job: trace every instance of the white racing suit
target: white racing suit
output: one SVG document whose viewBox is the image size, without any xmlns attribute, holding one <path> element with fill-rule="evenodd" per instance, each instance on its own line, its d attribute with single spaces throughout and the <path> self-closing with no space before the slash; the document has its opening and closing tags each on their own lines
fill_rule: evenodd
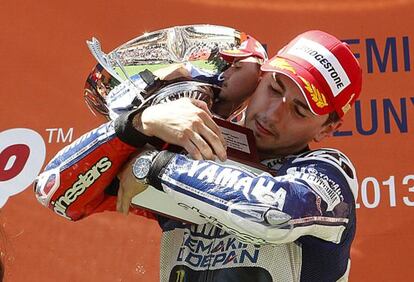
<svg viewBox="0 0 414 282">
<path fill-rule="evenodd" d="M 265 173 L 258 175 L 240 167 L 206 161 L 195 161 L 180 154 L 162 152 L 165 161 L 154 162 L 151 184 L 171 197 L 171 205 L 182 207 L 202 217 L 207 223 L 198 225 L 185 223 L 162 216 L 156 215 L 163 232 L 161 247 L 161 263 L 160 280 L 179 282 L 224 281 L 259 281 L 347 281 L 350 264 L 350 249 L 355 233 L 355 201 L 357 186 L 355 171 L 349 159 L 337 150 L 329 149 L 321 149 L 313 151 L 306 151 L 294 156 L 263 162 L 274 171 L 275 176 Z M 129 156 L 148 141 L 147 137 L 131 129 L 130 116 L 124 115 L 117 119 L 89 132 L 58 153 L 35 182 L 36 196 L 41 203 L 67 219 L 78 220 L 92 214 L 106 210 L 115 210 L 117 184 L 116 175 Z M 135 213 L 144 214 L 141 210 Z"/>
</svg>

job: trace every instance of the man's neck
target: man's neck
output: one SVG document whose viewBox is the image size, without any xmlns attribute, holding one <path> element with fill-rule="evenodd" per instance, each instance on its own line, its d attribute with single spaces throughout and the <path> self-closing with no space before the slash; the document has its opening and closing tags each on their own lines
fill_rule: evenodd
<svg viewBox="0 0 414 282">
<path fill-rule="evenodd" d="M 282 159 L 288 157 L 288 156 L 297 155 L 310 150 L 309 145 L 306 145 L 302 148 L 294 150 L 290 150 L 286 152 L 281 153 L 275 152 L 262 152 L 258 151 L 258 156 L 260 161 L 262 161 L 272 159 Z"/>
</svg>

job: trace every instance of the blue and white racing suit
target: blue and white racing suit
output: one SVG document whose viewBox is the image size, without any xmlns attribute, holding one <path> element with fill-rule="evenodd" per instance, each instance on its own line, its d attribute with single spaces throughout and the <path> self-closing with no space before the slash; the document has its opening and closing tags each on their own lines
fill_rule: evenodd
<svg viewBox="0 0 414 282">
<path fill-rule="evenodd" d="M 177 204 L 198 214 L 210 223 L 201 225 L 190 225 L 164 219 L 160 221 L 163 232 L 161 254 L 161 281 L 346 281 L 349 269 L 350 247 L 355 234 L 355 198 L 357 186 L 354 169 L 348 159 L 339 151 L 331 149 L 321 149 L 287 157 L 282 160 L 268 162 L 277 171 L 275 177 L 265 173 L 257 175 L 237 167 L 206 161 L 194 161 L 182 155 L 175 155 L 164 167 L 160 176 L 162 189 L 174 199 Z"/>
<path fill-rule="evenodd" d="M 345 155 L 335 149 L 319 149 L 313 151 L 309 150 L 277 160 L 269 160 L 262 162 L 274 171 L 274 176 L 267 173 L 257 174 L 238 166 L 208 161 L 195 161 L 181 154 L 171 155 L 151 170 L 156 181 L 152 185 L 167 194 L 171 200 L 171 205 L 179 206 L 201 217 L 206 223 L 197 225 L 185 223 L 162 216 L 157 216 L 162 232 L 160 281 L 188 282 L 215 281 L 347 281 L 350 264 L 350 249 L 355 233 L 355 199 L 357 192 L 357 182 L 354 167 Z M 148 139 L 141 134 L 132 131 L 129 117 L 123 115 L 116 120 L 105 124 L 83 136 L 57 154 L 36 181 L 36 195 L 41 203 L 67 219 L 78 220 L 97 212 L 115 209 L 117 183 L 116 175 L 131 154 L 137 151 Z M 164 151 L 159 154 L 171 154 Z"/>
</svg>

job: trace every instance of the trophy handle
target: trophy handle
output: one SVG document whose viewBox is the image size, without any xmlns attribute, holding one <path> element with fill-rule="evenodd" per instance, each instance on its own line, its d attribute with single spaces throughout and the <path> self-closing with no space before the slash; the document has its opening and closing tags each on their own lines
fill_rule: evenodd
<svg viewBox="0 0 414 282">
<path fill-rule="evenodd" d="M 94 36 L 91 40 L 91 41 L 87 40 L 86 42 L 89 49 L 92 54 L 101 66 L 114 78 L 118 80 L 118 82 L 122 82 L 123 80 L 119 75 L 112 67 L 108 59 L 108 55 L 106 54 L 102 51 L 100 42 Z"/>
</svg>

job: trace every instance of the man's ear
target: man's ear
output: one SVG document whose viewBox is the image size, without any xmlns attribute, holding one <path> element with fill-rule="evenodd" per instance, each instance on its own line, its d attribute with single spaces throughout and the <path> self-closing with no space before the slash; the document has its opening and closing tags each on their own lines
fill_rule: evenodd
<svg viewBox="0 0 414 282">
<path fill-rule="evenodd" d="M 328 137 L 332 136 L 335 131 L 342 125 L 343 121 L 341 120 L 338 121 L 329 123 L 329 124 L 322 126 L 322 127 L 319 133 L 315 136 L 313 140 L 316 142 L 320 142 L 322 140 L 326 137 Z"/>
</svg>

